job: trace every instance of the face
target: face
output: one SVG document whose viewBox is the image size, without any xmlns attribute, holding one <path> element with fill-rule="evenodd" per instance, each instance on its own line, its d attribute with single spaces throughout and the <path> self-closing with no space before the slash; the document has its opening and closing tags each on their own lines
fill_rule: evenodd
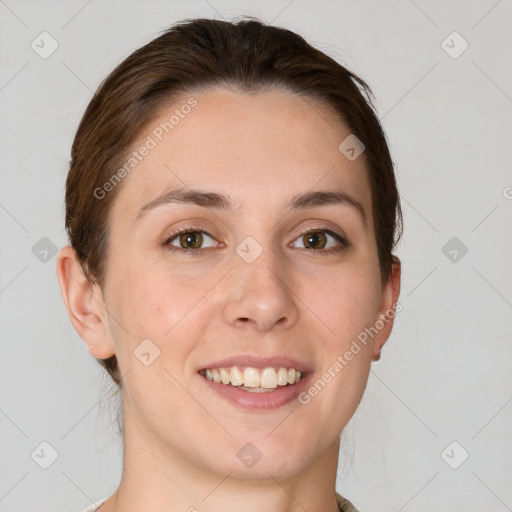
<svg viewBox="0 0 512 512">
<path fill-rule="evenodd" d="M 326 110 L 289 92 L 275 91 L 252 95 L 216 89 L 194 95 L 197 104 L 167 132 L 153 131 L 169 119 L 180 105 L 167 108 L 135 145 L 135 150 L 151 139 L 156 143 L 122 181 L 109 218 L 110 236 L 102 301 L 110 314 L 105 320 L 112 354 L 116 354 L 124 381 L 125 422 L 161 454 L 186 460 L 198 468 L 245 478 L 265 478 L 269 475 L 291 476 L 337 446 L 339 435 L 361 400 L 372 360 L 389 334 L 391 321 L 381 321 L 396 299 L 396 287 L 390 282 L 382 286 L 373 224 L 370 187 L 364 155 L 351 162 L 337 148 L 351 131 Z M 385 324 L 373 337 L 361 335 L 380 321 Z M 249 459 L 262 457 L 254 466 Z"/>
</svg>

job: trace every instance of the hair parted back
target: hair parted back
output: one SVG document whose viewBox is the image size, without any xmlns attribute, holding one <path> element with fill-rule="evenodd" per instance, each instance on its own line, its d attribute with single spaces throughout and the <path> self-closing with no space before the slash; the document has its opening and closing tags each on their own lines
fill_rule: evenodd
<svg viewBox="0 0 512 512">
<path fill-rule="evenodd" d="M 66 211 L 65 224 L 71 246 L 75 249 L 78 259 L 89 282 L 103 287 L 105 283 L 109 227 L 109 213 L 122 184 L 116 187 L 101 199 L 95 197 L 94 190 L 103 185 L 123 163 L 135 140 L 158 115 L 162 108 L 187 96 L 207 88 L 229 88 L 249 92 L 277 89 L 284 89 L 308 99 L 316 100 L 330 108 L 364 144 L 371 189 L 374 226 L 382 279 L 387 280 L 391 271 L 393 259 L 392 252 L 401 233 L 402 217 L 393 164 L 384 134 L 371 102 L 372 93 L 366 83 L 327 55 L 307 43 L 300 35 L 283 28 L 267 25 L 252 17 L 245 17 L 232 22 L 208 19 L 195 19 L 178 22 L 158 37 L 134 52 L 116 67 L 101 84 L 91 100 L 81 120 L 73 143 L 65 194 Z M 122 385 L 115 355 L 107 359 L 99 360 L 117 385 Z"/>
</svg>

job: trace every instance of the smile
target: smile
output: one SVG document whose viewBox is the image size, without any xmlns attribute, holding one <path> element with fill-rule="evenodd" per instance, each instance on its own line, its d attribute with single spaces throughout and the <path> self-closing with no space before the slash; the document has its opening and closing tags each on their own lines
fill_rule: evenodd
<svg viewBox="0 0 512 512">
<path fill-rule="evenodd" d="M 253 368 L 255 367 L 234 367 L 209 368 L 203 369 L 200 373 L 209 380 L 226 385 L 230 385 L 249 392 L 268 392 L 284 386 L 295 384 L 301 380 L 304 373 L 294 368 L 277 367 Z"/>
</svg>

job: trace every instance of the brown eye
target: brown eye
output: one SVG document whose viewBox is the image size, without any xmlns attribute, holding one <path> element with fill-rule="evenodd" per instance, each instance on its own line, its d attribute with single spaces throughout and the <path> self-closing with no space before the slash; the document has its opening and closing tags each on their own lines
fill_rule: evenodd
<svg viewBox="0 0 512 512">
<path fill-rule="evenodd" d="M 194 231 L 190 232 L 182 233 L 179 237 L 179 241 L 181 248 L 188 249 L 197 249 L 201 247 L 203 241 L 203 237 L 200 231 Z"/>
<path fill-rule="evenodd" d="M 316 231 L 314 230 L 304 233 L 292 242 L 291 247 L 310 250 L 313 249 L 320 254 L 327 254 L 343 250 L 347 248 L 351 245 L 345 237 L 328 229 L 319 229 Z"/>
<path fill-rule="evenodd" d="M 303 243 L 306 248 L 318 249 L 322 249 L 326 246 L 327 242 L 327 238 L 323 232 L 311 232 L 303 235 Z"/>
<path fill-rule="evenodd" d="M 165 247 L 171 252 L 185 254 L 198 254 L 205 249 L 218 247 L 218 244 L 214 238 L 205 231 L 197 229 L 193 229 L 189 228 L 175 233 L 166 240 L 163 245 Z"/>
</svg>

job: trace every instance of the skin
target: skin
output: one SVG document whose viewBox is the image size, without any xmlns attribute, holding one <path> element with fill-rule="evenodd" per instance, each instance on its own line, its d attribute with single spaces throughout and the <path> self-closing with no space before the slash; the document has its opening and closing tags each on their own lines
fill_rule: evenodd
<svg viewBox="0 0 512 512">
<path fill-rule="evenodd" d="M 337 148 L 351 132 L 326 109 L 289 92 L 276 90 L 255 95 L 217 89 L 194 95 L 199 104 L 123 180 L 110 217 L 110 236 L 105 287 L 91 286 L 83 276 L 71 246 L 60 250 L 57 269 L 62 295 L 73 324 L 95 358 L 117 356 L 124 381 L 125 448 L 123 474 L 119 489 L 100 509 L 105 512 L 190 510 L 227 511 L 336 511 L 335 486 L 340 434 L 362 399 L 372 360 L 376 360 L 392 329 L 392 319 L 306 406 L 295 400 L 277 409 L 256 412 L 239 408 L 210 390 L 196 370 L 213 361 L 236 354 L 285 355 L 311 365 L 315 380 L 347 350 L 355 338 L 396 304 L 400 285 L 400 266 L 397 260 L 390 279 L 382 285 L 372 218 L 371 196 L 364 155 L 351 162 Z M 231 197 L 234 210 L 175 203 L 154 208 L 135 221 L 141 207 L 174 187 L 201 187 Z M 367 223 L 356 208 L 346 204 L 322 205 L 287 212 L 286 205 L 292 196 L 313 190 L 342 190 L 363 205 Z M 210 234 L 197 255 L 186 255 L 178 237 L 171 242 L 181 253 L 171 253 L 163 245 L 174 230 L 190 226 Z M 322 232 L 324 226 L 348 238 L 350 247 L 331 253 L 320 244 L 308 249 L 302 231 Z M 147 337 L 160 349 L 160 356 L 147 367 L 134 356 L 133 350 Z M 249 235 L 264 249 L 260 256 L 250 264 L 240 257 L 235 248 Z M 249 469 L 235 455 L 249 441 L 263 454 L 261 460 Z M 163 109 L 155 125 L 168 119 L 177 107 Z M 341 245 L 333 238 L 326 236 L 327 248 Z"/>
</svg>

